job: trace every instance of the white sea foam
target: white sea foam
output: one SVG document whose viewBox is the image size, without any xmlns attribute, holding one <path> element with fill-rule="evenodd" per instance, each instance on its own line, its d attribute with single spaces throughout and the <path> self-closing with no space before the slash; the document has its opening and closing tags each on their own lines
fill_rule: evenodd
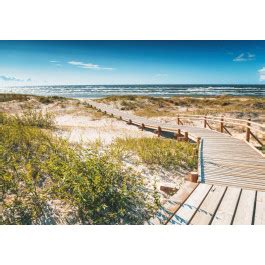
<svg viewBox="0 0 265 265">
<path fill-rule="evenodd" d="M 86 85 L 68 86 L 64 85 L 62 86 L 52 86 L 10 87 L 0 88 L 0 93 L 17 93 L 24 94 L 47 95 L 51 96 L 55 95 L 67 97 L 71 97 L 96 98 L 113 95 L 144 95 L 165 97 L 182 95 L 183 96 L 207 96 L 228 94 L 233 95 L 265 97 L 265 85 L 236 85 L 238 86 L 230 85 L 192 85 L 122 85 L 117 86 L 111 85 Z"/>
</svg>

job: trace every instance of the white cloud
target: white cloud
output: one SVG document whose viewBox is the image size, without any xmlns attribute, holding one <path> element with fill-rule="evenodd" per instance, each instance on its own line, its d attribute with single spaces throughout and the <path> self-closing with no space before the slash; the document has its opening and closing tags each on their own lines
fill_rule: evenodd
<svg viewBox="0 0 265 265">
<path fill-rule="evenodd" d="M 260 81 L 265 81 L 265 67 L 261 68 L 260 70 L 258 70 L 260 77 Z"/>
<path fill-rule="evenodd" d="M 70 61 L 67 63 L 81 68 L 87 69 L 98 70 L 112 70 L 115 68 L 102 67 L 98 65 L 90 63 L 85 63 L 78 61 Z"/>
<path fill-rule="evenodd" d="M 31 78 L 29 78 L 25 80 L 14 77 L 2 75 L 1 74 L 0 79 L 7 82 L 30 82 L 32 81 Z"/>
<path fill-rule="evenodd" d="M 252 54 L 248 52 L 249 53 L 242 53 L 233 59 L 233 61 L 238 62 L 251 61 L 255 59 L 255 54 Z"/>
<path fill-rule="evenodd" d="M 251 58 L 255 59 L 255 54 L 248 53 L 248 58 Z"/>
<path fill-rule="evenodd" d="M 165 73 L 160 73 L 155 75 L 158 77 L 167 77 L 169 75 Z"/>
<path fill-rule="evenodd" d="M 49 62 L 56 66 L 60 67 L 63 65 L 59 62 L 61 61 L 54 60 L 50 60 Z"/>
</svg>

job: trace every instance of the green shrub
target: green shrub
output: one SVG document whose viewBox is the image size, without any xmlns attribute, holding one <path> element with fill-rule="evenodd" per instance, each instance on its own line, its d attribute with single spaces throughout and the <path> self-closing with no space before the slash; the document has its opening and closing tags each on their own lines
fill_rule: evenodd
<svg viewBox="0 0 265 265">
<path fill-rule="evenodd" d="M 118 153 L 122 155 L 127 152 L 130 156 L 130 152 L 132 152 L 138 156 L 142 161 L 148 165 L 152 166 L 156 165 L 161 166 L 166 169 L 175 169 L 181 167 L 188 169 L 196 168 L 197 165 L 196 150 L 194 150 L 195 146 L 193 144 L 185 142 L 177 142 L 176 140 L 157 138 L 147 138 L 137 138 L 117 139 L 112 148 Z"/>
<path fill-rule="evenodd" d="M 18 101 L 23 102 L 21 101 L 26 101 L 30 99 L 30 96 L 21 94 L 10 94 L 0 93 L 0 102 L 6 102 L 15 100 Z"/>
<path fill-rule="evenodd" d="M 56 96 L 40 96 L 36 98 L 40 101 L 38 102 L 40 102 L 44 104 L 49 104 L 53 103 L 57 101 L 65 101 L 66 99 L 67 98 Z"/>
<path fill-rule="evenodd" d="M 33 126 L 41 128 L 52 128 L 54 124 L 53 120 L 54 116 L 50 113 L 48 112 L 44 113 L 41 111 L 36 111 L 31 109 L 27 109 L 29 110 L 24 111 L 22 115 L 16 117 L 18 123 L 25 126 Z"/>
<path fill-rule="evenodd" d="M 48 131 L 35 126 L 28 126 L 32 122 L 18 122 L 17 118 L 4 117 L 5 122 L 0 125 L 0 208 L 0 224 L 46 224 L 57 223 L 52 213 L 51 204 L 52 200 L 58 200 L 75 211 L 77 218 L 74 222 L 67 219 L 63 222 L 90 224 L 140 224 L 150 217 L 151 213 L 156 207 L 152 194 L 145 189 L 141 178 L 131 170 L 123 168 L 121 162 L 116 157 L 112 157 L 112 153 L 109 149 L 101 150 L 95 144 L 86 149 L 78 145 L 71 145 L 66 141 L 55 137 Z"/>
<path fill-rule="evenodd" d="M 8 124 L 12 125 L 17 124 L 24 126 L 30 126 L 48 129 L 54 127 L 54 123 L 53 119 L 54 117 L 50 112 L 44 113 L 40 111 L 37 111 L 30 109 L 24 111 L 21 115 L 11 116 L 7 116 L 7 114 L 3 113 L 0 112 L 0 124 Z"/>
</svg>

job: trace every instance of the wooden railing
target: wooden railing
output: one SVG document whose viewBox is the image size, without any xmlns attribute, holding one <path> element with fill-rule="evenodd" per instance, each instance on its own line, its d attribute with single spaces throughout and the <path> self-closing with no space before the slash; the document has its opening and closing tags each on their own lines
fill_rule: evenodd
<svg viewBox="0 0 265 265">
<path fill-rule="evenodd" d="M 245 140 L 250 143 L 251 137 L 262 146 L 264 146 L 265 126 L 259 123 L 253 121 L 252 122 L 250 118 L 247 120 L 243 119 L 231 118 L 221 117 L 209 116 L 193 115 L 189 115 L 179 114 L 177 117 L 177 124 L 180 125 L 184 125 L 185 121 L 200 121 L 203 123 L 203 127 L 205 128 L 209 128 L 212 130 L 214 130 L 212 123 L 220 127 L 216 130 L 222 133 L 226 133 L 230 135 L 232 135 L 227 126 L 231 125 L 232 126 L 236 126 L 236 127 L 232 129 L 238 129 L 238 127 L 244 128 L 245 130 Z M 261 135 L 261 137 L 257 135 L 257 133 Z"/>
<path fill-rule="evenodd" d="M 175 126 L 169 123 L 162 123 L 150 120 L 120 111 L 112 108 L 103 104 L 92 102 L 88 105 L 106 114 L 124 121 L 128 124 L 137 125 L 141 130 L 147 129 L 151 129 L 160 137 L 163 132 L 167 132 L 174 133 L 175 140 L 182 141 L 187 141 L 190 139 L 197 144 L 195 145 L 193 155 L 198 155 L 198 164 L 196 172 L 192 172 L 189 176 L 189 181 L 197 182 L 198 176 L 202 182 L 204 179 L 204 158 L 203 160 L 204 139 L 198 136 L 200 135 L 193 132 L 184 126 L 180 127 Z M 208 116 L 194 115 L 181 115 L 181 114 L 177 116 L 177 125 L 183 125 L 187 121 L 193 121 L 197 120 L 202 122 L 205 129 L 209 128 L 213 130 L 215 129 L 212 124 L 217 124 L 218 127 L 217 130 L 218 131 L 232 135 L 227 126 L 230 125 L 235 126 L 239 126 L 243 127 L 246 131 L 246 141 L 249 142 L 251 137 L 252 136 L 259 144 L 263 146 L 262 140 L 258 138 L 258 136 L 254 133 L 258 133 L 265 136 L 265 126 L 253 121 L 240 119 L 221 117 Z M 260 151 L 260 154 L 264 155 Z"/>
</svg>

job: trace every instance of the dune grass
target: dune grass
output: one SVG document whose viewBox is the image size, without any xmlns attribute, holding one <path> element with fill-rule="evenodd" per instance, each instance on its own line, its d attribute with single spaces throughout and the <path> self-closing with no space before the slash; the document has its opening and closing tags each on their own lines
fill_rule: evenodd
<svg viewBox="0 0 265 265">
<path fill-rule="evenodd" d="M 142 138 L 129 138 L 125 139 L 121 138 L 117 139 L 113 144 L 113 147 L 117 149 L 119 154 L 123 155 L 125 154 L 131 156 L 132 154 L 136 155 L 140 158 L 141 162 L 151 167 L 155 166 L 159 166 L 167 170 L 182 168 L 188 170 L 192 170 L 197 168 L 197 147 L 193 144 L 186 142 L 178 142 L 175 140 L 169 139 L 155 138 L 151 138 L 146 137 Z"/>
<path fill-rule="evenodd" d="M 59 201 L 68 208 L 73 209 L 74 213 L 59 222 L 68 223 L 99 224 L 139 224 L 144 222 L 157 207 L 151 193 L 145 190 L 142 178 L 136 174 L 132 170 L 124 169 L 121 162 L 116 157 L 112 157 L 112 153 L 108 149 L 102 150 L 92 145 L 88 148 L 77 145 L 71 145 L 66 141 L 53 136 L 51 131 L 43 128 L 39 123 L 32 124 L 29 117 L 9 117 L 2 114 L 0 122 L 0 181 L 1 193 L 0 202 L 1 206 L 0 217 L 0 224 L 56 224 L 61 217 L 54 214 L 53 201 Z"/>
<path fill-rule="evenodd" d="M 37 98 L 39 102 L 45 104 L 49 104 L 54 103 L 60 101 L 58 102 L 63 102 L 67 100 L 67 98 L 56 96 L 39 96 L 35 97 Z"/>
<path fill-rule="evenodd" d="M 265 98 L 247 97 L 240 97 L 225 95 L 221 96 L 211 97 L 176 97 L 166 98 L 142 96 L 112 96 L 97 100 L 108 104 L 112 103 L 121 109 L 131 111 L 140 116 L 150 117 L 167 116 L 173 116 L 180 111 L 191 114 L 207 115 L 208 114 L 233 113 L 240 114 L 265 114 Z"/>
<path fill-rule="evenodd" d="M 39 96 L 22 94 L 4 93 L 0 93 L 0 102 L 4 102 L 15 101 L 22 102 L 27 101 L 33 98 L 38 100 L 41 103 L 45 104 L 49 104 L 60 101 L 61 102 L 62 102 L 68 99 L 63 97 L 57 96 Z"/>
<path fill-rule="evenodd" d="M 0 102 L 6 102 L 10 101 L 15 100 L 20 102 L 29 100 L 30 98 L 30 96 L 22 94 L 12 94 L 4 93 L 0 93 Z"/>
<path fill-rule="evenodd" d="M 5 125 L 12 125 L 29 126 L 42 128 L 46 129 L 50 129 L 54 127 L 54 122 L 53 120 L 54 116 L 52 113 L 39 111 L 32 109 L 24 109 L 26 110 L 22 111 L 21 115 L 9 115 L 0 112 L 0 124 Z"/>
</svg>

